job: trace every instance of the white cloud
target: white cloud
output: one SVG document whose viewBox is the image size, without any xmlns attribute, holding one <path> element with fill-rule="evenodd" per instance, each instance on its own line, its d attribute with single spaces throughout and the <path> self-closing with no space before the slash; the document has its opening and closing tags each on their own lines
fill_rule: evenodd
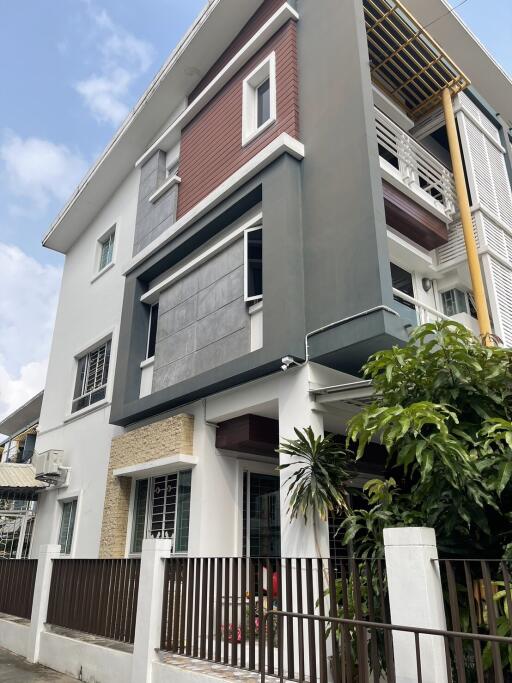
<svg viewBox="0 0 512 683">
<path fill-rule="evenodd" d="M 79 154 L 72 152 L 67 146 L 36 137 L 22 138 L 11 132 L 6 132 L 0 147 L 0 159 L 3 163 L 3 176 L 12 195 L 28 199 L 32 207 L 40 210 L 47 208 L 51 200 L 62 202 L 67 199 L 78 184 L 87 169 L 88 164 Z"/>
<path fill-rule="evenodd" d="M 0 283 L 2 294 L 0 301 L 0 416 L 5 415 L 28 400 L 33 395 L 43 388 L 61 277 L 61 269 L 55 266 L 42 264 L 15 246 L 0 243 Z"/>
<path fill-rule="evenodd" d="M 94 25 L 95 43 L 100 55 L 100 63 L 98 71 L 87 78 L 76 83 L 75 88 L 98 121 L 118 126 L 128 114 L 129 110 L 127 103 L 132 85 L 149 67 L 153 58 L 153 47 L 148 43 L 138 38 L 113 22 L 105 10 L 97 11 L 87 2 L 88 9 Z"/>
</svg>

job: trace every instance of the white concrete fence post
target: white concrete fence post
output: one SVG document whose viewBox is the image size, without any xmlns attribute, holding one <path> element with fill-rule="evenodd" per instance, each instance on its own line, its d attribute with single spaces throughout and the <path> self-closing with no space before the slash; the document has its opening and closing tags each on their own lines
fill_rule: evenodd
<svg viewBox="0 0 512 683">
<path fill-rule="evenodd" d="M 60 545 L 41 545 L 39 552 L 33 599 L 27 651 L 27 658 L 29 662 L 37 663 L 39 659 L 40 638 L 46 621 L 52 573 L 52 563 L 54 559 L 59 557 L 61 548 Z"/>
<path fill-rule="evenodd" d="M 162 619 L 164 572 L 165 566 L 164 559 L 170 557 L 172 546 L 172 539 L 144 539 L 142 549 L 137 608 L 137 617 L 133 653 L 131 683 L 151 683 L 153 664 L 156 659 L 156 650 L 160 645 Z"/>
<path fill-rule="evenodd" d="M 391 618 L 391 624 L 429 629 L 446 630 L 446 621 L 442 590 L 435 533 L 434 529 L 424 528 L 403 527 L 384 529 L 385 556 Z M 422 676 L 424 683 L 447 683 L 446 662 L 443 637 L 420 635 L 420 646 L 422 669 Z M 414 633 L 393 631 L 393 639 L 396 673 L 396 683 L 417 683 L 417 672 Z"/>
</svg>

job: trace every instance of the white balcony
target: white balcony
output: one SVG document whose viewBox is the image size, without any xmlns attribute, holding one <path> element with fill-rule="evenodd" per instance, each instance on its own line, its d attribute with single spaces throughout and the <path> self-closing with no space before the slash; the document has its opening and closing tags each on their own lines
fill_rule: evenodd
<svg viewBox="0 0 512 683">
<path fill-rule="evenodd" d="M 381 171 L 383 179 L 414 200 L 446 223 L 451 222 L 455 212 L 455 189 L 453 175 L 447 168 L 426 149 L 409 135 L 381 111 L 375 107 L 377 137 L 378 141 Z"/>
</svg>

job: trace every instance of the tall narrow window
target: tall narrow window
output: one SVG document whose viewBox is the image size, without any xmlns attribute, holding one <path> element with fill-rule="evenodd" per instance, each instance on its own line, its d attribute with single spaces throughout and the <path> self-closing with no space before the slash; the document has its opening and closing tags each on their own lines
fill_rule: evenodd
<svg viewBox="0 0 512 683">
<path fill-rule="evenodd" d="M 148 479 L 136 481 L 132 528 L 132 532 L 131 553 L 140 553 L 142 550 L 142 543 L 145 535 L 147 506 L 148 486 Z"/>
<path fill-rule="evenodd" d="M 71 552 L 76 514 L 77 499 L 72 499 L 74 500 L 67 501 L 62 504 L 62 512 L 61 525 L 59 535 L 59 544 L 61 547 L 61 554 L 70 554 Z"/>
<path fill-rule="evenodd" d="M 111 341 L 109 340 L 99 347 L 79 358 L 72 407 L 72 412 L 75 412 L 101 400 L 105 398 L 108 375 L 110 357 Z"/>
<path fill-rule="evenodd" d="M 245 547 L 252 557 L 276 557 L 280 555 L 280 501 L 279 497 L 280 485 L 279 476 L 248 473 L 248 509 L 246 533 L 248 537 Z"/>
<path fill-rule="evenodd" d="M 418 322 L 415 304 L 409 300 L 401 296 L 398 292 L 402 293 L 409 297 L 414 298 L 414 291 L 412 274 L 391 262 L 390 266 L 392 279 L 392 285 L 395 291 L 393 296 L 395 301 L 398 305 L 396 306 L 397 310 L 404 319 L 410 322 L 414 327 Z"/>
<path fill-rule="evenodd" d="M 115 230 L 112 230 L 104 239 L 100 241 L 100 250 L 99 271 L 103 270 L 104 268 L 112 262 L 115 236 Z"/>
<path fill-rule="evenodd" d="M 148 335 L 147 352 L 146 357 L 147 359 L 151 358 L 155 355 L 156 343 L 157 330 L 158 322 L 158 316 L 159 304 L 157 303 L 151 306 L 150 313 L 148 329 Z"/>
<path fill-rule="evenodd" d="M 271 117 L 270 96 L 270 78 L 267 78 L 257 89 L 257 127 L 259 128 L 265 124 Z"/>
<path fill-rule="evenodd" d="M 244 80 L 243 87 L 242 130 L 242 144 L 246 145 L 276 121 L 277 117 L 276 55 L 272 53 Z"/>
<path fill-rule="evenodd" d="M 263 257 L 262 246 L 263 233 L 262 228 L 254 228 L 246 231 L 244 236 L 245 238 L 245 301 L 255 301 L 260 300 L 263 296 L 262 267 L 262 259 Z"/>
</svg>

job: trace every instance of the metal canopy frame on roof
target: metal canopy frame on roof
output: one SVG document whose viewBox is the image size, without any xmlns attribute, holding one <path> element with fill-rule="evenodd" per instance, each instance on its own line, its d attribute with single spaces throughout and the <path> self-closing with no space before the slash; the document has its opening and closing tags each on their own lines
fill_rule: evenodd
<svg viewBox="0 0 512 683">
<path fill-rule="evenodd" d="M 372 78 L 387 94 L 415 120 L 435 109 L 440 103 L 443 90 L 450 89 L 452 96 L 470 86 L 470 81 L 438 44 L 405 7 L 397 0 L 363 0 L 367 36 Z"/>
</svg>

